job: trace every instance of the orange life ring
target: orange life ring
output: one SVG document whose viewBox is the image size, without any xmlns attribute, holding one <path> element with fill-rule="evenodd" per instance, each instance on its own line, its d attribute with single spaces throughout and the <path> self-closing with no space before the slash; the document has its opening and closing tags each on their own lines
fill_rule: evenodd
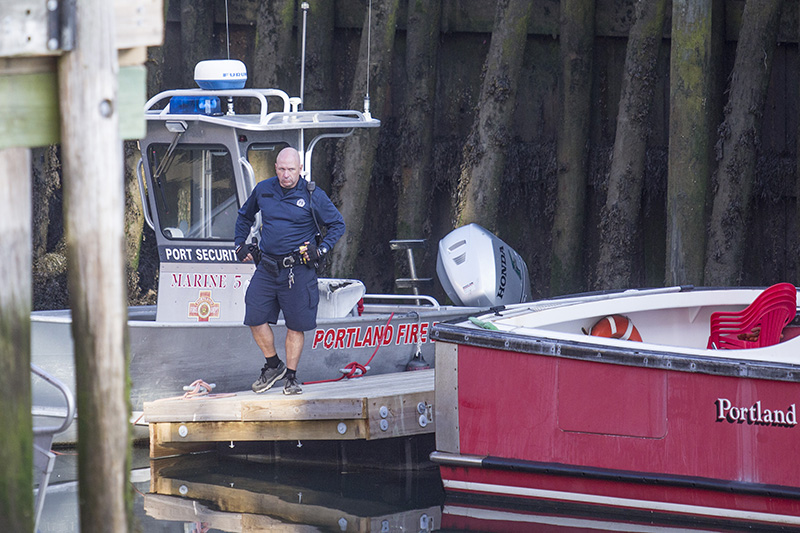
<svg viewBox="0 0 800 533">
<path fill-rule="evenodd" d="M 590 335 L 616 339 L 636 341 L 641 342 L 642 339 L 638 331 L 629 318 L 622 315 L 610 315 L 601 319 L 591 328 Z"/>
</svg>

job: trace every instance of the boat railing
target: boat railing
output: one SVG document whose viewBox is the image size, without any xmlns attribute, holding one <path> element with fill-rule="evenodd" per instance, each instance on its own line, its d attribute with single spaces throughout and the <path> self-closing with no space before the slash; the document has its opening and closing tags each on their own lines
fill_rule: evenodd
<svg viewBox="0 0 800 533">
<path fill-rule="evenodd" d="M 360 111 L 354 110 L 325 110 L 307 111 L 298 109 L 299 99 L 290 97 L 283 91 L 275 89 L 245 89 L 223 90 L 189 89 L 175 89 L 162 92 L 150 99 L 145 105 L 145 117 L 149 120 L 177 121 L 181 117 L 245 129 L 272 130 L 295 129 L 331 129 L 340 128 L 345 129 L 361 127 L 379 127 L 380 121 Z M 207 97 L 212 96 L 229 99 L 229 113 L 214 115 L 186 113 L 172 113 L 169 99 L 177 96 L 190 97 Z M 243 98 L 256 99 L 259 103 L 259 112 L 255 114 L 236 114 L 231 111 L 233 98 Z M 269 112 L 268 99 L 272 97 L 282 99 L 282 107 L 276 111 Z M 166 105 L 159 110 L 154 107 L 167 99 Z"/>
<path fill-rule="evenodd" d="M 278 89 L 242 89 L 220 90 L 194 89 L 174 89 L 159 93 L 153 97 L 146 103 L 144 108 L 146 115 L 155 116 L 170 115 L 170 106 L 168 102 L 162 110 L 152 110 L 155 105 L 164 100 L 169 99 L 175 96 L 215 96 L 229 98 L 253 98 L 259 101 L 260 105 L 260 109 L 259 113 L 260 121 L 264 121 L 268 113 L 268 106 L 267 97 L 274 97 L 279 98 L 283 101 L 282 110 L 283 113 L 289 113 L 290 109 L 290 99 L 287 93 Z"/>
<path fill-rule="evenodd" d="M 32 373 L 56 388 L 63 396 L 67 408 L 55 415 L 59 417 L 64 416 L 60 425 L 33 426 L 33 440 L 34 452 L 33 456 L 34 472 L 39 478 L 38 490 L 35 506 L 35 531 L 38 530 L 38 524 L 43 508 L 46 493 L 56 456 L 51 450 L 54 436 L 67 430 L 74 420 L 76 407 L 74 396 L 66 385 L 44 370 L 34 364 L 30 364 Z M 44 414 L 49 417 L 53 416 L 53 412 L 33 406 L 32 414 Z"/>
<path fill-rule="evenodd" d="M 618 291 L 607 293 L 593 293 L 582 295 L 572 295 L 561 298 L 556 298 L 545 300 L 516 304 L 510 309 L 504 310 L 503 317 L 506 318 L 526 314 L 532 311 L 539 311 L 564 307 L 592 302 L 611 300 L 634 296 L 642 296 L 658 294 L 668 294 L 694 290 L 693 286 L 671 286 L 669 287 L 646 289 L 629 289 L 622 291 Z"/>
<path fill-rule="evenodd" d="M 142 204 L 142 209 L 146 222 L 151 229 L 155 229 L 152 217 L 151 217 L 149 204 L 146 195 L 146 190 L 144 184 L 144 165 L 143 158 L 140 158 L 136 167 L 136 173 L 139 186 L 140 196 Z"/>
<path fill-rule="evenodd" d="M 267 126 L 279 124 L 294 124 L 298 127 L 303 127 L 307 128 L 316 127 L 341 127 L 343 128 L 352 127 L 355 122 L 364 125 L 373 123 L 380 124 L 376 119 L 368 119 L 362 112 L 354 110 L 326 110 L 324 111 L 308 111 L 274 112 L 262 117 L 260 121 L 260 125 Z"/>
<path fill-rule="evenodd" d="M 364 294 L 363 298 L 366 304 L 368 300 L 378 301 L 381 300 L 390 300 L 396 302 L 408 302 L 410 307 L 422 307 L 426 309 L 437 310 L 441 307 L 439 303 L 433 296 L 424 295 L 382 294 Z M 423 305 L 421 301 L 428 303 Z"/>
</svg>

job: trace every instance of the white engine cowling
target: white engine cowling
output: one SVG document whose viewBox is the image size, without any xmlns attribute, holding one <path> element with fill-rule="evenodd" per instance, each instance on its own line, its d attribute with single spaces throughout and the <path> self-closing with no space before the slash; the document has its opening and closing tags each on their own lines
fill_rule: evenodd
<svg viewBox="0 0 800 533">
<path fill-rule="evenodd" d="M 449 298 L 457 305 L 490 307 L 528 301 L 531 296 L 528 268 L 521 256 L 503 241 L 482 227 L 474 223 L 456 229 L 439 241 L 436 271 L 438 278 Z"/>
</svg>

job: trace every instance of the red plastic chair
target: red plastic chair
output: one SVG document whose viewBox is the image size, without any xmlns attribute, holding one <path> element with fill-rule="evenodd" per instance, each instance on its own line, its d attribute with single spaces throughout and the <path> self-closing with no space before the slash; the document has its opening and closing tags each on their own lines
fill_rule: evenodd
<svg viewBox="0 0 800 533">
<path fill-rule="evenodd" d="M 713 312 L 710 320 L 711 330 L 707 347 L 719 349 L 737 349 L 770 346 L 780 342 L 782 329 L 796 316 L 797 294 L 795 286 L 789 283 L 779 283 L 766 289 L 746 308 L 739 312 Z"/>
</svg>

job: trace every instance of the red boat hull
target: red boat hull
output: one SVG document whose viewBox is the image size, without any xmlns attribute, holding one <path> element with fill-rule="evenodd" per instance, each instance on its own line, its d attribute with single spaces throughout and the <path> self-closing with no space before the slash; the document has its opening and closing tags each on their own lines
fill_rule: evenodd
<svg viewBox="0 0 800 533">
<path fill-rule="evenodd" d="M 673 514 L 800 526 L 800 465 L 795 456 L 800 440 L 795 404 L 800 403 L 800 382 L 694 372 L 692 362 L 686 362 L 686 370 L 648 367 L 648 353 L 637 354 L 643 361 L 642 366 L 601 362 L 603 356 L 568 357 L 457 344 L 457 453 L 439 448 L 438 460 L 447 492 L 521 500 L 534 499 L 628 510 L 645 510 Z"/>
<path fill-rule="evenodd" d="M 468 468 L 440 466 L 445 490 L 451 493 L 466 493 L 471 496 L 501 504 L 517 504 L 524 499 L 576 506 L 612 508 L 620 512 L 653 512 L 664 515 L 680 516 L 703 520 L 739 521 L 800 527 L 800 500 L 794 499 L 671 486 L 655 486 L 641 483 L 585 479 L 577 475 L 573 477 L 555 476 L 515 472 L 489 468 Z"/>
</svg>

